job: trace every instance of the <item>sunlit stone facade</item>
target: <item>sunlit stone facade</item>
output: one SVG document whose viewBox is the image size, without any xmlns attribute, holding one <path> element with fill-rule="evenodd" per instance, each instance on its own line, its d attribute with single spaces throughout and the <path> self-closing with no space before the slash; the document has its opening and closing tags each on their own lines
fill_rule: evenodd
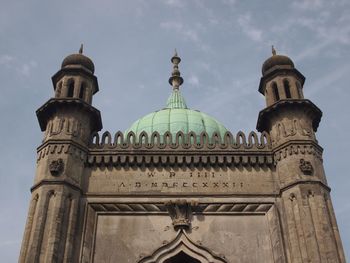
<svg viewBox="0 0 350 263">
<path fill-rule="evenodd" d="M 59 262 L 168 263 L 185 262 L 189 263 L 282 262 L 345 262 L 344 255 L 323 166 L 322 149 L 315 136 L 322 113 L 312 102 L 303 96 L 304 77 L 289 58 L 275 53 L 264 62 L 259 89 L 266 99 L 266 107 L 258 115 L 257 132 L 232 134 L 212 117 L 189 109 L 180 93 L 180 87 L 183 82 L 179 69 L 180 59 L 176 53 L 172 59 L 173 71 L 169 81 L 173 90 L 164 109 L 147 115 L 136 122 L 125 132 L 99 134 L 102 124 L 99 110 L 92 106 L 93 95 L 99 90 L 93 62 L 80 52 L 64 59 L 61 69 L 53 76 L 54 96 L 36 111 L 44 139 L 38 148 L 37 168 L 19 262 Z"/>
</svg>

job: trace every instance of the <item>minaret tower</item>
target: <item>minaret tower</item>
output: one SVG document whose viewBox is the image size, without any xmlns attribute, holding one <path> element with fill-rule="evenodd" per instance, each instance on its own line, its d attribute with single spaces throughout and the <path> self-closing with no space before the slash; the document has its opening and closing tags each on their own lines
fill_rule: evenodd
<svg viewBox="0 0 350 263">
<path fill-rule="evenodd" d="M 43 142 L 38 148 L 37 170 L 34 185 L 31 189 L 32 197 L 21 250 L 19 262 L 76 262 L 77 254 L 80 249 L 76 247 L 81 217 L 83 211 L 78 207 L 83 207 L 81 197 L 83 182 L 83 174 L 88 151 L 88 142 L 91 134 L 102 129 L 100 112 L 91 105 L 93 95 L 99 90 L 97 79 L 94 73 L 94 65 L 90 58 L 83 54 L 83 45 L 77 54 L 68 55 L 63 61 L 61 68 L 52 78 L 54 97 L 50 99 L 36 111 L 41 130 L 44 132 Z"/>
<path fill-rule="evenodd" d="M 304 98 L 303 89 L 305 78 L 294 66 L 293 62 L 289 57 L 276 54 L 276 50 L 272 46 L 272 56 L 265 61 L 262 67 L 262 76 L 258 90 L 266 97 L 266 108 L 259 113 L 257 128 L 260 132 L 268 132 L 271 138 L 275 161 L 276 175 L 279 179 L 281 200 L 279 204 L 285 235 L 284 234 L 288 262 L 345 262 L 344 256 L 336 221 L 330 198 L 330 189 L 327 184 L 322 162 L 322 149 L 318 144 L 315 136 L 322 114 L 319 108 L 309 100 Z"/>
</svg>

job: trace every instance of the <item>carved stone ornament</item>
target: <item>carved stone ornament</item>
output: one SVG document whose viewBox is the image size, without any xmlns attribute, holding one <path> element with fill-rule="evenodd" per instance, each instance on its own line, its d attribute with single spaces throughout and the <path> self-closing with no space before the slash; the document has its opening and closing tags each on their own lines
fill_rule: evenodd
<svg viewBox="0 0 350 263">
<path fill-rule="evenodd" d="M 312 175 L 313 173 L 313 167 L 311 163 L 311 162 L 303 160 L 305 159 L 300 159 L 300 164 L 299 166 L 301 171 L 306 175 Z"/>
<path fill-rule="evenodd" d="M 174 262 L 183 262 L 185 261 L 180 261 L 175 257 L 181 252 L 185 254 L 192 259 L 191 262 L 212 263 L 228 263 L 223 255 L 218 256 L 207 248 L 192 241 L 187 235 L 183 229 L 180 229 L 177 234 L 176 238 L 172 241 L 168 242 L 161 247 L 155 250 L 153 254 L 146 257 L 142 254 L 140 256 L 141 260 L 137 263 Z"/>
<path fill-rule="evenodd" d="M 172 219 L 174 228 L 176 230 L 180 228 L 184 229 L 188 229 L 190 227 L 191 221 L 192 211 L 191 207 L 197 205 L 193 202 L 190 203 L 186 200 L 178 200 L 174 201 L 169 201 L 165 203 L 165 205 Z"/>
<path fill-rule="evenodd" d="M 49 163 L 49 167 L 50 173 L 54 176 L 58 176 L 63 172 L 64 168 L 64 163 L 62 159 L 60 158 L 56 160 L 52 160 L 50 164 Z"/>
</svg>

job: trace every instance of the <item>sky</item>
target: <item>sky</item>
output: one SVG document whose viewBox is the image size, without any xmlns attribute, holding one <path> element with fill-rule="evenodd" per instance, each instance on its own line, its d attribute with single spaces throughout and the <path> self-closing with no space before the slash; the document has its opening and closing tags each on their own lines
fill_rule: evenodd
<svg viewBox="0 0 350 263">
<path fill-rule="evenodd" d="M 264 97 L 258 92 L 262 64 L 271 54 L 271 45 L 275 46 L 278 53 L 287 55 L 293 60 L 296 67 L 305 76 L 304 95 L 315 103 L 324 113 L 317 134 L 318 142 L 324 149 L 324 164 L 344 248 L 348 258 L 350 254 L 350 210 L 349 193 L 350 183 L 348 166 L 350 145 L 348 133 L 350 129 L 350 0 L 241 1 L 235 0 L 198 1 L 192 0 L 135 0 L 131 1 L 93 0 L 48 1 L 30 0 L 0 0 L 1 7 L 0 12 L 0 121 L 0 161 L 0 253 L 2 262 L 17 262 L 30 198 L 30 191 L 35 173 L 36 148 L 40 145 L 42 135 L 34 112 L 53 95 L 51 76 L 57 72 L 65 56 L 78 51 L 80 44 L 84 42 L 84 53 L 94 61 L 100 89 L 94 97 L 93 105 L 101 111 L 104 129 L 113 133 L 119 130 L 125 131 L 134 121 L 150 112 L 163 108 L 171 90 L 168 81 L 172 67 L 170 59 L 176 48 L 181 59 L 180 70 L 184 79 L 181 90 L 189 107 L 202 111 L 216 118 L 232 132 L 255 130 L 258 113 L 265 105 Z"/>
</svg>

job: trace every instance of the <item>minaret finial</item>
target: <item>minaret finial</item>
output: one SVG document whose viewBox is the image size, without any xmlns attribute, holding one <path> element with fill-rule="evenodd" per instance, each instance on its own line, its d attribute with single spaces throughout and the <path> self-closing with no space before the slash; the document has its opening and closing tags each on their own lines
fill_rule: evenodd
<svg viewBox="0 0 350 263">
<path fill-rule="evenodd" d="M 83 54 L 83 45 L 82 43 L 79 50 L 79 54 Z"/>
<path fill-rule="evenodd" d="M 276 49 L 275 50 L 274 45 L 272 45 L 272 54 L 273 56 L 277 54 Z"/>
<path fill-rule="evenodd" d="M 172 75 L 169 79 L 169 84 L 172 85 L 173 89 L 177 89 L 178 90 L 180 85 L 182 85 L 183 81 L 183 79 L 179 70 L 178 65 L 181 61 L 181 60 L 177 53 L 177 51 L 175 48 L 175 53 L 173 57 L 172 56 L 171 61 L 173 64 L 173 68 Z"/>
</svg>

